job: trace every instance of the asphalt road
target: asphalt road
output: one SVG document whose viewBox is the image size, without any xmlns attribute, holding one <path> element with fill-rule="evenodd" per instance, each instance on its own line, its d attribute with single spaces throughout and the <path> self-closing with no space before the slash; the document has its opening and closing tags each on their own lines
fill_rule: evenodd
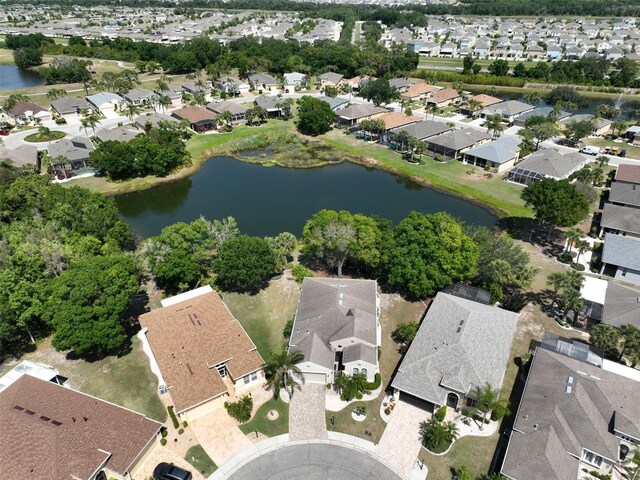
<svg viewBox="0 0 640 480">
<path fill-rule="evenodd" d="M 237 472 L 230 475 L 227 480 L 401 480 L 399 476 L 386 466 L 379 462 L 373 457 L 363 452 L 332 444 L 312 444 L 292 445 L 268 452 L 240 468 Z"/>
</svg>

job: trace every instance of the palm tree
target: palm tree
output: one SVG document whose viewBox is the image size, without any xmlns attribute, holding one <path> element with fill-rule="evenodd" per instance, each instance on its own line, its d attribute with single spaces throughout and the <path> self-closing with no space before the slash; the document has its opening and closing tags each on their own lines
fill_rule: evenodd
<svg viewBox="0 0 640 480">
<path fill-rule="evenodd" d="M 579 289 L 571 288 L 564 288 L 558 298 L 558 306 L 563 313 L 565 317 L 568 316 L 569 312 L 573 312 L 573 319 L 572 324 L 575 324 L 578 317 L 578 314 L 582 307 L 583 303 L 582 296 Z"/>
<path fill-rule="evenodd" d="M 406 131 L 402 130 L 400 130 L 400 131 L 393 135 L 394 143 L 399 144 L 399 151 L 403 153 L 404 149 L 405 143 L 408 143 L 410 136 Z"/>
<path fill-rule="evenodd" d="M 158 100 L 158 104 L 162 109 L 162 110 L 166 112 L 167 108 L 171 106 L 172 106 L 172 102 L 170 98 L 166 96 L 159 96 Z"/>
<path fill-rule="evenodd" d="M 499 137 L 501 133 L 505 128 L 503 124 L 501 115 L 497 114 L 495 115 L 491 115 L 486 118 L 487 122 L 487 127 L 488 131 L 493 132 L 493 138 L 495 139 Z"/>
<path fill-rule="evenodd" d="M 579 229 L 574 227 L 570 229 L 565 232 L 565 236 L 567 243 L 565 251 L 570 252 L 574 244 L 584 236 L 584 233 Z"/>
<path fill-rule="evenodd" d="M 552 307 L 556 303 L 558 294 L 561 289 L 566 285 L 566 277 L 565 272 L 553 272 L 547 276 L 547 283 L 551 288 L 553 292 Z"/>
<path fill-rule="evenodd" d="M 576 263 L 578 263 L 580 256 L 590 249 L 591 245 L 586 240 L 580 239 L 575 244 L 575 248 L 577 249 L 578 253 L 577 257 L 576 258 Z"/>
<path fill-rule="evenodd" d="M 471 396 L 476 399 L 475 408 L 479 411 L 483 413 L 483 421 L 480 427 L 482 431 L 484 424 L 489 417 L 492 411 L 499 410 L 504 414 L 508 411 L 509 403 L 507 400 L 503 400 L 499 398 L 499 390 L 495 389 L 487 382 L 484 386 L 475 388 Z"/>
<path fill-rule="evenodd" d="M 482 107 L 482 102 L 479 101 L 475 99 L 471 98 L 468 102 L 468 107 L 471 112 L 471 116 L 474 117 L 476 112 Z"/>
<path fill-rule="evenodd" d="M 95 127 L 99 124 L 101 123 L 97 115 L 94 113 L 82 119 L 81 120 L 81 129 L 84 128 L 86 134 L 88 127 L 89 129 L 90 127 L 95 135 Z"/>
<path fill-rule="evenodd" d="M 360 131 L 371 134 L 370 133 L 372 129 L 372 121 L 368 119 L 366 119 L 362 121 L 358 124 Z"/>
<path fill-rule="evenodd" d="M 51 89 L 47 92 L 47 97 L 51 100 L 56 100 L 56 99 L 64 97 L 66 95 L 66 91 L 64 89 L 55 88 Z"/>
<path fill-rule="evenodd" d="M 436 113 L 438 113 L 439 109 L 439 107 L 434 103 L 430 103 L 428 109 L 429 111 L 432 115 L 432 121 L 435 117 Z"/>
<path fill-rule="evenodd" d="M 125 114 L 131 123 L 132 122 L 134 117 L 138 115 L 140 111 L 140 107 L 136 105 L 129 103 L 125 108 Z"/>
<path fill-rule="evenodd" d="M 372 131 L 377 134 L 379 141 L 380 134 L 384 131 L 386 130 L 386 126 L 383 120 L 381 119 L 373 119 L 375 120 L 371 120 L 371 123 Z"/>
<path fill-rule="evenodd" d="M 254 114 L 257 119 L 258 119 L 260 123 L 264 122 L 268 116 L 268 114 L 267 110 L 263 107 L 259 106 L 255 106 L 253 110 L 254 110 Z"/>
<path fill-rule="evenodd" d="M 217 123 L 219 128 L 221 127 L 225 129 L 231 129 L 231 124 L 233 116 L 229 110 L 222 112 L 217 118 Z"/>
<path fill-rule="evenodd" d="M 280 394 L 280 390 L 283 389 L 288 393 L 290 398 L 293 396 L 294 390 L 296 388 L 300 389 L 300 384 L 305 382 L 304 376 L 297 364 L 304 360 L 304 355 L 301 351 L 297 350 L 290 352 L 283 350 L 281 353 L 275 354 L 267 364 L 265 368 L 268 388 L 272 389 L 274 398 L 278 399 Z"/>
<path fill-rule="evenodd" d="M 246 112 L 245 113 L 245 118 L 246 122 L 248 125 L 252 125 L 256 117 L 254 108 L 248 108 Z"/>
</svg>

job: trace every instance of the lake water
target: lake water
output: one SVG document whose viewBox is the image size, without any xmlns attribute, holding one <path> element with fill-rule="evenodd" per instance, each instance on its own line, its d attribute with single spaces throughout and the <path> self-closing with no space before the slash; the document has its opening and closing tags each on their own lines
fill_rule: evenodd
<svg viewBox="0 0 640 480">
<path fill-rule="evenodd" d="M 381 171 L 349 163 L 310 169 L 286 169 L 242 162 L 228 157 L 214 157 L 207 162 L 191 177 L 145 190 L 116 196 L 115 200 L 122 216 L 138 234 L 144 237 L 156 235 L 166 226 L 180 221 L 189 222 L 202 215 L 209 219 L 219 219 L 230 215 L 235 217 L 242 232 L 251 235 L 265 236 L 287 231 L 299 236 L 306 220 L 314 213 L 322 209 L 348 210 L 355 213 L 374 214 L 397 222 L 413 210 L 429 213 L 445 211 L 458 218 L 476 225 L 493 226 L 497 219 L 491 212 L 470 202 L 416 184 L 406 179 Z"/>
<path fill-rule="evenodd" d="M 21 70 L 15 65 L 6 65 L 0 64 L 0 90 L 8 90 L 32 87 L 44 84 L 44 79 L 34 71 L 27 71 Z"/>
</svg>

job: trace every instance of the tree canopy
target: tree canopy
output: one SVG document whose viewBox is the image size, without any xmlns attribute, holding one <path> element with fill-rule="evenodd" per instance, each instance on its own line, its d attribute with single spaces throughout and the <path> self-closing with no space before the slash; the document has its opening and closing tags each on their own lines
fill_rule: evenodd
<svg viewBox="0 0 640 480">
<path fill-rule="evenodd" d="M 308 96 L 304 96 L 298 100 L 298 114 L 299 118 L 298 125 L 299 132 L 309 135 L 319 135 L 327 132 L 336 119 L 336 115 L 333 111 L 328 103 L 316 98 Z"/>
<path fill-rule="evenodd" d="M 585 218 L 589 209 L 589 204 L 583 195 L 567 180 L 556 181 L 548 178 L 544 178 L 525 188 L 521 195 L 528 206 L 532 208 L 538 220 L 559 227 L 568 227 L 576 224 Z"/>
<path fill-rule="evenodd" d="M 276 258 L 268 242 L 262 238 L 241 235 L 226 242 L 220 247 L 218 255 L 212 265 L 217 275 L 216 280 L 221 287 L 227 290 L 249 291 L 254 292 L 258 290 L 266 278 L 275 272 L 276 264 Z"/>
</svg>

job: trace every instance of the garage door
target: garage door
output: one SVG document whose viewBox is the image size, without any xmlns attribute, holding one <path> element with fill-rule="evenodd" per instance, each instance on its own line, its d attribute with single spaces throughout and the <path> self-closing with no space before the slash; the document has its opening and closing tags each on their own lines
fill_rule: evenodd
<svg viewBox="0 0 640 480">
<path fill-rule="evenodd" d="M 326 375 L 323 373 L 305 373 L 304 375 L 306 384 L 307 383 L 321 383 L 326 384 L 327 382 Z"/>
<path fill-rule="evenodd" d="M 424 410 L 432 414 L 434 410 L 434 405 L 431 403 L 403 392 L 400 392 L 400 398 L 403 402 L 407 403 Z"/>
</svg>

